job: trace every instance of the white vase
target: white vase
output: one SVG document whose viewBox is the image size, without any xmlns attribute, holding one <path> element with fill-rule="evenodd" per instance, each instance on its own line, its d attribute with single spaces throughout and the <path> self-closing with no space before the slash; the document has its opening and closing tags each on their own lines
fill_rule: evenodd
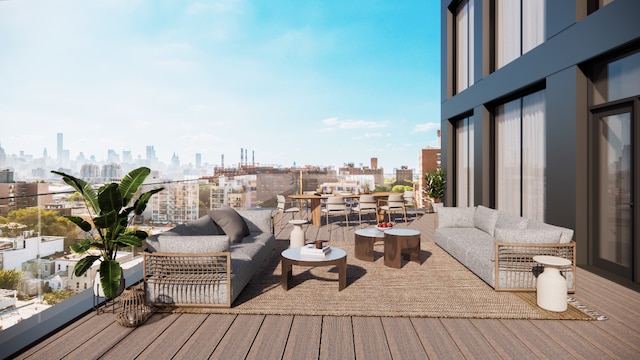
<svg viewBox="0 0 640 360">
<path fill-rule="evenodd" d="M 559 312 L 567 311 L 567 283 L 565 278 L 560 273 L 558 268 L 546 265 L 543 272 L 538 277 L 536 282 L 537 294 L 537 304 L 542 308 L 550 311 Z"/>
</svg>

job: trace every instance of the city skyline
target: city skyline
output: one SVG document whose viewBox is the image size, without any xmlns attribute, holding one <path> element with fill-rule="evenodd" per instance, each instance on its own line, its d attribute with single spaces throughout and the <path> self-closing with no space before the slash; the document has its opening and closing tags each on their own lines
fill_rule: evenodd
<svg viewBox="0 0 640 360">
<path fill-rule="evenodd" d="M 309 165 L 341 167 L 344 163 L 368 165 L 373 156 L 387 173 L 404 165 L 416 169 L 421 148 L 436 147 L 440 116 L 439 3 L 410 1 L 394 4 L 377 1 L 329 2 L 283 1 L 274 6 L 252 1 L 172 2 L 87 2 L 65 1 L 0 2 L 0 43 L 6 55 L 0 58 L 0 116 L 3 126 L 0 144 L 8 154 L 25 153 L 39 158 L 46 147 L 49 156 L 56 157 L 56 133 L 64 133 L 64 146 L 73 160 L 79 152 L 103 161 L 109 148 L 121 154 L 125 150 L 144 159 L 146 146 L 154 146 L 160 161 L 168 163 L 175 152 L 182 163 L 195 162 L 196 152 L 202 155 L 202 163 L 219 164 L 224 154 L 225 165 L 239 164 L 241 147 L 255 153 L 255 163 L 288 167 Z"/>
</svg>

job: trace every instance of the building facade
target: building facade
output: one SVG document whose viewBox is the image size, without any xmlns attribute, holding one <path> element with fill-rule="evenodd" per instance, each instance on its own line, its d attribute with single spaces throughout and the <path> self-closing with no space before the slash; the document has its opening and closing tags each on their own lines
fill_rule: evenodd
<svg viewBox="0 0 640 360">
<path fill-rule="evenodd" d="M 441 128 L 442 132 L 442 166 L 447 172 L 446 206 L 471 206 L 481 204 L 550 223 L 575 229 L 577 264 L 634 288 L 640 281 L 638 261 L 640 257 L 638 198 L 640 88 L 640 0 L 553 1 L 547 0 L 443 0 L 441 4 L 442 92 Z"/>
</svg>

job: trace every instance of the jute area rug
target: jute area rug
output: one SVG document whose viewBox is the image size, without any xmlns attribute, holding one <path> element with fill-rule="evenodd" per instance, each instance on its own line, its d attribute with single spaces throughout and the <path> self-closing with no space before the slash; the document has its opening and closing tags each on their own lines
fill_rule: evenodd
<svg viewBox="0 0 640 360">
<path fill-rule="evenodd" d="M 401 269 L 390 268 L 384 265 L 382 242 L 374 246 L 375 262 L 365 262 L 354 257 L 354 243 L 329 243 L 333 247 L 337 247 L 347 251 L 347 288 L 338 292 L 338 272 L 335 266 L 311 267 L 293 266 L 293 275 L 288 292 L 280 286 L 281 275 L 280 252 L 288 246 L 288 241 L 278 241 L 274 255 L 251 280 L 230 309 L 217 309 L 203 308 L 174 311 L 246 314 L 357 316 L 461 318 L 524 319 L 559 319 L 592 320 L 597 318 L 571 304 L 567 311 L 559 313 L 544 310 L 536 306 L 536 293 L 497 292 L 431 241 L 421 241 L 421 264 L 403 260 Z"/>
</svg>

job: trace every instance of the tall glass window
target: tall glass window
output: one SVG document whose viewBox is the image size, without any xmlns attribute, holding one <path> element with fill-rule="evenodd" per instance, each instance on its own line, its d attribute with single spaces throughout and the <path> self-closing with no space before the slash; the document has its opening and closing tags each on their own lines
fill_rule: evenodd
<svg viewBox="0 0 640 360">
<path fill-rule="evenodd" d="M 495 14 L 496 18 L 495 27 L 495 36 L 496 68 L 500 68 L 539 45 L 544 41 L 545 33 L 544 29 L 545 25 L 545 0 L 495 0 Z"/>
<path fill-rule="evenodd" d="M 630 97 L 640 95 L 640 51 L 636 53 L 608 62 L 602 64 L 595 67 L 592 88 L 593 104 L 597 105 Z"/>
<path fill-rule="evenodd" d="M 468 117 L 455 122 L 456 132 L 456 206 L 463 207 L 474 206 L 474 167 L 473 163 L 474 155 L 474 126 L 472 117 Z"/>
<path fill-rule="evenodd" d="M 545 92 L 543 90 L 498 106 L 496 110 L 496 203 L 498 209 L 526 217 L 544 221 L 545 175 Z"/>
<path fill-rule="evenodd" d="M 455 50 L 456 72 L 456 93 L 461 92 L 473 84 L 474 73 L 473 68 L 474 63 L 473 59 L 474 55 L 473 29 L 474 25 L 473 18 L 474 0 L 464 0 L 458 7 L 455 14 Z"/>
</svg>

